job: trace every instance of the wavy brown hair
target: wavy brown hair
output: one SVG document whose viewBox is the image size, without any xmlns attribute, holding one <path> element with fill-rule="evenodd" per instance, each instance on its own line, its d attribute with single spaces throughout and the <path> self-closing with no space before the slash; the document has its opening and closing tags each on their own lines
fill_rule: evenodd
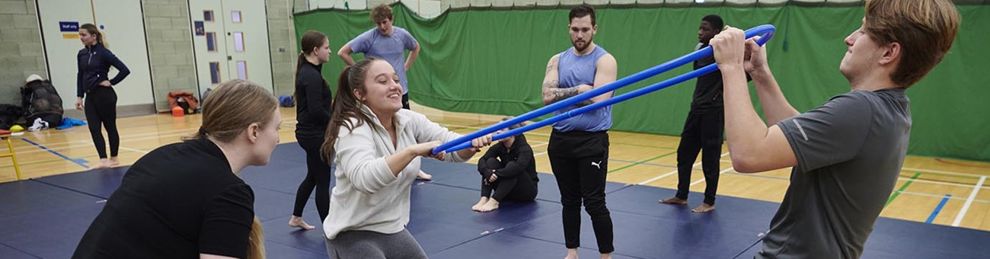
<svg viewBox="0 0 990 259">
<path fill-rule="evenodd" d="M 371 63 L 379 59 L 373 58 L 367 58 L 358 62 L 351 66 L 345 67 L 338 79 L 338 83 L 337 94 L 333 101 L 331 118 L 326 133 L 325 140 L 321 148 L 321 152 L 324 159 L 328 163 L 332 163 L 335 152 L 334 145 L 338 137 L 341 127 L 346 127 L 349 131 L 366 123 L 371 124 L 372 122 L 371 118 L 362 112 L 360 108 L 362 104 L 354 94 L 355 90 L 365 94 L 366 91 L 364 83 L 367 75 L 367 71 Z"/>
<path fill-rule="evenodd" d="M 960 21 L 959 14 L 951 0 L 870 0 L 865 3 L 864 31 L 881 46 L 895 42 L 901 45 L 900 59 L 895 70 L 890 76 L 893 82 L 902 87 L 909 87 L 920 80 L 939 63 L 951 47 L 956 36 Z"/>
<path fill-rule="evenodd" d="M 392 9 L 389 5 L 385 4 L 380 4 L 372 9 L 370 16 L 371 20 L 376 24 L 387 19 L 393 19 L 393 14 Z"/>
</svg>

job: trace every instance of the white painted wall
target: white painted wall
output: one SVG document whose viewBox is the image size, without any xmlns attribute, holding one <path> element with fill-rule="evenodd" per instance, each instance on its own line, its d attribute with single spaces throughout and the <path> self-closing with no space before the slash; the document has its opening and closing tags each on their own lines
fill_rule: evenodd
<svg viewBox="0 0 990 259">
<path fill-rule="evenodd" d="M 47 0 L 38 2 L 38 6 L 48 65 L 50 69 L 50 78 L 62 97 L 64 108 L 73 110 L 76 98 L 76 77 L 78 70 L 76 55 L 83 46 L 78 38 L 78 32 L 60 30 L 60 21 L 76 22 L 80 25 L 87 23 L 95 23 L 104 32 L 110 50 L 130 68 L 131 74 L 114 88 L 118 95 L 118 105 L 153 104 L 153 98 L 150 72 L 140 2 L 127 0 L 96 0 L 90 1 L 68 0 Z M 116 70 L 111 69 L 110 78 L 116 74 Z"/>
</svg>

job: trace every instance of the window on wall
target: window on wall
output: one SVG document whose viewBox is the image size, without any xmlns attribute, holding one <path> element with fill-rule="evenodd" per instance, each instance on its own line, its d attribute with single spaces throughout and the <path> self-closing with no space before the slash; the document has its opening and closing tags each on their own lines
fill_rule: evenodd
<svg viewBox="0 0 990 259">
<path fill-rule="evenodd" d="M 211 22 L 215 21 L 214 20 L 214 12 L 211 10 L 204 10 L 203 13 L 203 17 L 204 21 Z"/>
<path fill-rule="evenodd" d="M 232 10 L 234 11 L 231 11 L 231 21 L 234 23 L 240 23 L 242 22 L 241 11 L 236 10 Z"/>
<path fill-rule="evenodd" d="M 233 32 L 234 47 L 236 52 L 244 52 L 244 33 L 242 32 Z"/>
<path fill-rule="evenodd" d="M 238 78 L 244 80 L 248 80 L 247 68 L 246 61 L 240 60 L 239 59 L 236 63 Z"/>
<path fill-rule="evenodd" d="M 215 85 L 220 83 L 221 81 L 220 70 L 220 66 L 219 62 L 211 62 L 209 63 L 211 78 L 211 83 Z"/>
<path fill-rule="evenodd" d="M 206 40 L 207 50 L 211 52 L 215 52 L 217 51 L 216 44 L 216 33 L 214 32 L 207 32 L 206 35 Z"/>
</svg>

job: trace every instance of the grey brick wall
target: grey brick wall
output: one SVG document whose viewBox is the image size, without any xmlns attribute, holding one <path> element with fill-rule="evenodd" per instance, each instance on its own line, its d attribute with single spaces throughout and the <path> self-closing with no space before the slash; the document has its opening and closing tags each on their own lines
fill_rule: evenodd
<svg viewBox="0 0 990 259">
<path fill-rule="evenodd" d="M 189 22 L 188 0 L 142 0 L 146 32 L 154 92 L 156 102 L 155 106 L 158 111 L 167 111 L 167 92 L 181 90 L 197 93 L 196 70 L 194 64 L 193 42 L 191 37 L 192 33 Z"/>
<path fill-rule="evenodd" d="M 168 92 L 178 90 L 197 92 L 197 82 L 187 0 L 142 0 L 146 33 L 151 69 L 156 110 L 167 111 L 167 101 L 165 97 Z M 0 103 L 20 104 L 19 89 L 28 75 L 37 74 L 48 79 L 46 63 L 35 0 L 0 0 L 0 74 Z M 293 5 L 298 4 L 293 0 L 266 0 L 266 6 L 268 17 L 269 35 L 275 93 L 279 95 L 291 95 L 294 88 L 294 75 L 296 54 L 298 51 L 292 17 Z"/>
<path fill-rule="evenodd" d="M 31 0 L 0 0 L 0 40 L 0 103 L 20 105 L 20 96 L 19 87 L 24 86 L 24 81 L 28 75 L 37 74 L 47 79 L 48 76 L 35 1 Z"/>
<path fill-rule="evenodd" d="M 272 62 L 273 78 L 276 95 L 292 95 L 294 90 L 294 75 L 297 55 L 299 51 L 297 46 L 292 13 L 293 0 L 267 0 L 266 3 L 270 47 Z"/>
</svg>

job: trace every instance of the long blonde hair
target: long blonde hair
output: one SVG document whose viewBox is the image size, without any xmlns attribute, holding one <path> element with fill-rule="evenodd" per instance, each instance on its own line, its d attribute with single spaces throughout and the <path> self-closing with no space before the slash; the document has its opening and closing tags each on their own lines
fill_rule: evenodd
<svg viewBox="0 0 990 259">
<path fill-rule="evenodd" d="M 208 136 L 218 141 L 229 142 L 246 129 L 251 123 L 258 123 L 262 128 L 272 120 L 274 112 L 278 107 L 278 102 L 274 95 L 255 83 L 244 80 L 235 79 L 221 83 L 203 102 L 203 122 L 199 130 L 193 138 L 204 138 Z M 249 235 L 248 259 L 265 259 L 264 236 L 262 226 L 258 218 L 254 217 Z"/>
<path fill-rule="evenodd" d="M 245 258 L 252 259 L 264 259 L 266 254 L 264 243 L 264 237 L 263 228 L 260 221 L 258 217 L 254 217 L 249 235 L 249 243 L 247 257 Z"/>
<path fill-rule="evenodd" d="M 229 142 L 242 132 L 253 123 L 257 123 L 263 128 L 270 122 L 275 111 L 278 107 L 278 101 L 274 95 L 255 83 L 245 80 L 235 79 L 221 83 L 203 102 L 202 126 L 194 138 L 200 138 L 208 136 L 222 142 Z"/>
</svg>

